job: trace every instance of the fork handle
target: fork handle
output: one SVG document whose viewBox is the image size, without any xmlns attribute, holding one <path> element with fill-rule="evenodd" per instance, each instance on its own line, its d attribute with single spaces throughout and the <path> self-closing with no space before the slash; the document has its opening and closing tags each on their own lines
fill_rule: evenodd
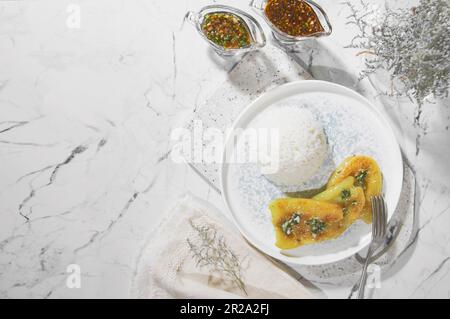
<svg viewBox="0 0 450 319">
<path fill-rule="evenodd" d="M 364 294 L 367 278 L 367 273 L 368 265 L 370 264 L 370 260 L 373 254 L 373 245 L 370 245 L 368 250 L 365 262 L 363 268 L 358 288 L 358 299 L 362 299 L 364 298 Z"/>
</svg>

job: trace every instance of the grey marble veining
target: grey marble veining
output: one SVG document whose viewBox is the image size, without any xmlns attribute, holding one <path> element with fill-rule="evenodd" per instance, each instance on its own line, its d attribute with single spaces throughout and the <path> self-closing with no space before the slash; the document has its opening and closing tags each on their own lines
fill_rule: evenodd
<svg viewBox="0 0 450 319">
<path fill-rule="evenodd" d="M 126 297 L 140 247 L 148 231 L 181 194 L 189 191 L 221 208 L 223 204 L 219 194 L 187 165 L 172 163 L 170 155 L 170 133 L 173 128 L 184 126 L 196 109 L 206 101 L 226 82 L 228 73 L 238 61 L 222 60 L 212 53 L 189 25 L 183 24 L 183 17 L 187 10 L 198 9 L 212 1 L 191 0 L 174 5 L 169 1 L 153 0 L 120 1 L 116 0 L 78 1 L 43 0 L 39 1 L 0 1 L 0 201 L 0 297 L 56 298 L 61 297 Z M 354 88 L 376 103 L 392 123 L 406 159 L 415 175 L 416 213 L 410 212 L 404 221 L 411 233 L 401 233 L 406 239 L 379 261 L 382 266 L 382 284 L 371 293 L 374 298 L 414 297 L 450 298 L 450 233 L 450 197 L 448 164 L 450 160 L 450 110 L 448 101 L 425 105 L 418 121 L 416 107 L 408 99 L 394 99 L 381 95 L 368 80 L 357 82 L 361 61 L 354 50 L 344 49 L 355 30 L 345 25 L 346 10 L 340 3 L 319 0 L 328 13 L 335 29 L 332 36 L 288 50 L 292 58 L 315 78 L 332 81 Z M 305 281 L 321 296 L 349 298 L 360 265 L 356 258 L 350 266 L 335 265 L 331 268 L 296 269 Z M 81 267 L 81 287 L 69 289 L 66 283 L 70 263 Z M 245 2 L 228 0 L 223 2 L 247 9 Z"/>
</svg>

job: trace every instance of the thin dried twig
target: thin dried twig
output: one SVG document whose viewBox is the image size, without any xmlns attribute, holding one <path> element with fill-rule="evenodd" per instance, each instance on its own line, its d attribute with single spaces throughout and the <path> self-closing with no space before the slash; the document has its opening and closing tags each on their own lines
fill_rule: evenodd
<svg viewBox="0 0 450 319">
<path fill-rule="evenodd" d="M 236 254 L 229 248 L 224 237 L 218 235 L 216 230 L 207 225 L 199 226 L 190 221 L 191 227 L 197 232 L 199 239 L 199 243 L 195 244 L 191 239 L 186 239 L 193 257 L 196 261 L 198 267 L 209 267 L 211 270 L 221 272 L 227 277 L 242 291 L 247 295 L 246 288 L 241 276 L 241 264 L 243 260 L 240 260 Z"/>
</svg>

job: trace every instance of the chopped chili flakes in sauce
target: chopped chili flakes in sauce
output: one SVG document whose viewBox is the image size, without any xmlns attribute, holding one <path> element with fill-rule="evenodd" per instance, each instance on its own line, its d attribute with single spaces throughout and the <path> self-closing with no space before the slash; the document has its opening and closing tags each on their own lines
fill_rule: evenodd
<svg viewBox="0 0 450 319">
<path fill-rule="evenodd" d="M 265 14 L 275 27 L 287 34 L 293 36 L 308 36 L 317 33 L 323 32 L 324 30 L 316 14 L 311 6 L 307 3 L 301 0 L 268 0 L 265 9 Z"/>
<path fill-rule="evenodd" d="M 228 49 L 236 49 L 250 46 L 251 42 L 251 36 L 245 22 L 237 16 L 233 14 L 221 12 L 207 14 L 202 24 L 202 31 L 208 39 L 218 45 Z"/>
</svg>

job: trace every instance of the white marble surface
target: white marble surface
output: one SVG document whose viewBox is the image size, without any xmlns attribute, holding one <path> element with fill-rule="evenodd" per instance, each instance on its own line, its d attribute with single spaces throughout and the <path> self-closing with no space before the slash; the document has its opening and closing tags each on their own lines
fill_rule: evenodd
<svg viewBox="0 0 450 319">
<path fill-rule="evenodd" d="M 222 208 L 221 196 L 185 164 L 174 164 L 168 155 L 170 130 L 182 125 L 190 118 L 195 107 L 207 99 L 226 79 L 235 62 L 219 60 L 210 52 L 191 26 L 182 24 L 186 10 L 197 9 L 212 1 L 114 0 L 31 0 L 29 1 L 0 1 L 0 298 L 127 297 L 140 246 L 147 233 L 179 196 L 188 191 Z M 450 160 L 450 111 L 447 102 L 426 106 L 418 124 L 414 124 L 415 106 L 407 100 L 394 100 L 377 95 L 365 79 L 355 87 L 375 102 L 391 120 L 406 157 L 416 173 L 419 213 L 414 221 L 418 231 L 412 242 L 389 267 L 383 268 L 381 287 L 372 296 L 379 298 L 429 297 L 450 298 L 450 197 L 448 164 Z M 361 62 L 353 50 L 343 48 L 350 40 L 355 30 L 345 24 L 346 8 L 334 1 L 319 0 L 332 19 L 334 34 L 328 38 L 305 44 L 294 52 L 299 61 L 314 77 L 353 86 Z M 319 269 L 297 269 L 304 279 L 311 282 L 320 296 L 347 298 L 355 281 L 356 268 L 330 274 Z M 82 273 L 81 288 L 70 289 L 66 286 L 67 266 L 74 263 L 80 265 Z M 247 1 L 228 0 L 221 2 L 247 8 Z M 81 17 L 79 28 L 73 18 L 78 9 Z"/>
</svg>

